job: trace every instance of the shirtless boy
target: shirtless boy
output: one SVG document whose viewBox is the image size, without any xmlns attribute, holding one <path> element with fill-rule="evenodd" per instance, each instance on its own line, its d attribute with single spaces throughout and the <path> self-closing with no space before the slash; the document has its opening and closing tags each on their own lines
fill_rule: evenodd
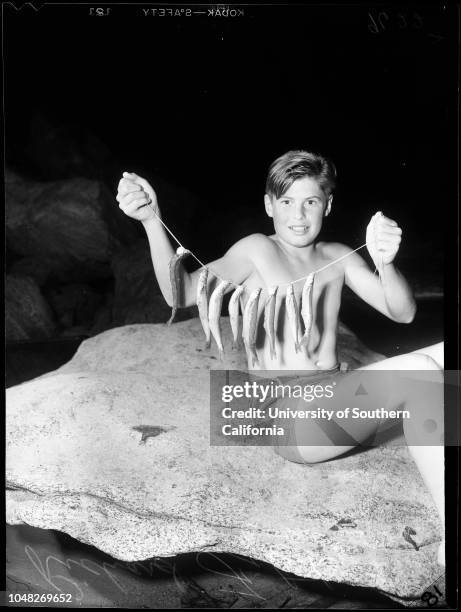
<svg viewBox="0 0 461 612">
<path fill-rule="evenodd" d="M 207 264 L 211 273 L 245 287 L 244 300 L 258 287 L 265 289 L 273 285 L 285 285 L 339 260 L 315 275 L 313 298 L 314 320 L 308 345 L 296 353 L 285 311 L 285 290 L 279 290 L 276 308 L 276 358 L 270 357 L 269 342 L 262 328 L 262 312 L 264 300 L 260 300 L 258 333 L 256 349 L 258 357 L 257 370 L 333 370 L 338 366 L 336 340 L 342 288 L 346 285 L 372 307 L 396 322 L 409 323 L 414 319 L 416 307 L 410 287 L 394 264 L 403 233 L 396 222 L 379 213 L 373 216 L 366 230 L 367 249 L 381 275 L 375 275 L 361 256 L 343 244 L 318 241 L 324 219 L 331 213 L 336 176 L 335 166 L 323 156 L 304 151 L 290 151 L 273 162 L 269 170 L 264 199 L 266 213 L 273 219 L 275 233 L 271 236 L 253 234 L 238 241 L 221 258 Z M 441 369 L 443 365 L 443 344 L 438 344 L 410 354 L 391 358 L 362 368 L 372 370 L 434 370 L 434 376 L 440 376 L 440 397 L 431 398 L 431 406 L 417 407 L 420 416 L 404 422 L 404 430 L 409 449 L 434 500 L 443 525 L 444 519 L 444 493 L 443 488 L 444 454 L 439 438 L 443 430 L 443 389 Z M 160 211 L 155 192 L 147 181 L 133 173 L 125 172 L 119 183 L 117 199 L 124 213 L 142 222 L 148 237 L 154 269 L 162 293 L 169 306 L 172 301 L 169 273 L 169 261 L 175 252 L 159 219 Z M 309 463 L 330 459 L 345 453 L 351 446 L 304 446 L 297 449 L 300 460 Z M 189 273 L 182 267 L 183 307 L 195 305 L 197 281 L 201 270 Z M 396 385 L 386 406 L 390 409 L 415 403 L 415 398 L 405 396 L 405 390 Z M 428 415 L 438 423 L 433 439 L 426 433 L 423 442 L 421 437 L 422 425 Z M 353 437 L 361 442 L 373 432 L 362 427 Z M 295 295 L 299 304 L 303 281 L 295 284 Z M 444 547 L 440 545 L 439 562 L 444 564 Z M 249 368 L 251 362 L 247 351 Z"/>
</svg>

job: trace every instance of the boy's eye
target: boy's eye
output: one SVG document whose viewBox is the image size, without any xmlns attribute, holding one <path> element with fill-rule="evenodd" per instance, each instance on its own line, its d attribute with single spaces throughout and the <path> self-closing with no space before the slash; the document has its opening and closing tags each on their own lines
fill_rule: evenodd
<svg viewBox="0 0 461 612">
<path fill-rule="evenodd" d="M 281 200 L 281 204 L 287 206 L 285 205 L 289 205 L 290 201 L 288 200 Z"/>
<path fill-rule="evenodd" d="M 313 206 L 317 204 L 317 200 L 308 200 L 306 203 L 307 206 Z"/>
</svg>

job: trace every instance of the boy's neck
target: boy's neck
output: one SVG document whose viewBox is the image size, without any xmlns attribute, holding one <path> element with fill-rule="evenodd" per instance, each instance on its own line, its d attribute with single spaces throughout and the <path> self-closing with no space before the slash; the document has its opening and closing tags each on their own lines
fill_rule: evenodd
<svg viewBox="0 0 461 612">
<path fill-rule="evenodd" d="M 312 258 L 316 250 L 316 244 L 315 242 L 305 246 L 301 247 L 294 246 L 286 242 L 278 236 L 276 234 L 275 239 L 281 249 L 286 255 L 291 260 L 302 263 L 305 262 L 309 262 Z"/>
</svg>

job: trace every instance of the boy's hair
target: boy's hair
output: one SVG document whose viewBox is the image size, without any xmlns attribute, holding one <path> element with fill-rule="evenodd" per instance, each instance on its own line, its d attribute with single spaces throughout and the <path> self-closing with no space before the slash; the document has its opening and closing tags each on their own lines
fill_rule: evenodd
<svg viewBox="0 0 461 612">
<path fill-rule="evenodd" d="M 286 153 L 275 160 L 271 165 L 269 169 L 266 184 L 266 193 L 278 199 L 289 189 L 295 180 L 306 177 L 310 177 L 316 179 L 324 193 L 328 196 L 332 193 L 336 184 L 336 169 L 333 163 L 328 159 L 322 155 L 302 150 L 295 150 Z"/>
</svg>

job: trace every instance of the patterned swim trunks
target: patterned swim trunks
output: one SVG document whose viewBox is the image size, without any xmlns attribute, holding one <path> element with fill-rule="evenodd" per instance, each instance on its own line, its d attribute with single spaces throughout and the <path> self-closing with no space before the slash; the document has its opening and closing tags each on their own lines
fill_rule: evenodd
<svg viewBox="0 0 461 612">
<path fill-rule="evenodd" d="M 363 444 L 368 446 L 374 445 L 366 442 L 374 437 L 382 421 L 381 418 L 366 417 L 360 418 L 360 414 L 370 414 L 367 409 L 379 406 L 385 406 L 389 397 L 389 378 L 385 372 L 378 373 L 360 370 L 349 370 L 345 363 L 331 369 L 278 375 L 266 380 L 279 385 L 284 392 L 282 397 L 271 397 L 261 406 L 270 412 L 273 424 L 284 429 L 284 435 L 274 442 L 275 452 L 290 461 L 302 463 L 311 462 L 306 456 L 315 457 L 317 447 L 322 447 L 322 455 L 334 457 L 349 449 Z M 352 416 L 352 410 L 357 411 L 358 418 Z M 310 418 L 296 417 L 308 413 Z M 337 447 L 329 450 L 325 447 Z"/>
</svg>

